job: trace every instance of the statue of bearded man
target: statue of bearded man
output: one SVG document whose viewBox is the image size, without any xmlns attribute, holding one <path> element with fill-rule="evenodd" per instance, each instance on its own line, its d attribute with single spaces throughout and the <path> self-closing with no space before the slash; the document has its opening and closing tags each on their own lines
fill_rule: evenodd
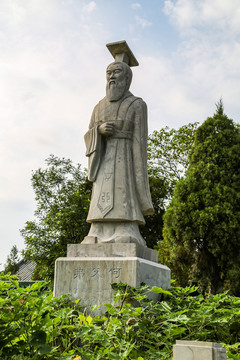
<svg viewBox="0 0 240 360">
<path fill-rule="evenodd" d="M 107 68 L 106 75 L 107 79 L 106 96 L 94 108 L 89 127 L 89 131 L 85 134 L 86 152 L 89 160 L 88 179 L 93 182 L 92 196 L 87 221 L 92 224 L 88 235 L 82 243 L 136 243 L 147 246 L 139 231 L 139 225 L 145 224 L 144 216 L 154 214 L 149 187 L 147 168 L 147 108 L 145 102 L 140 98 L 133 96 L 129 89 L 132 78 L 132 72 L 129 66 L 123 62 L 113 62 Z"/>
</svg>

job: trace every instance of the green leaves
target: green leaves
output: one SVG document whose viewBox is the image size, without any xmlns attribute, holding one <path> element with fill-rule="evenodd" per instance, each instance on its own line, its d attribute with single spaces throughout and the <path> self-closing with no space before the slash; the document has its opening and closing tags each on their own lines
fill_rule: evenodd
<svg viewBox="0 0 240 360">
<path fill-rule="evenodd" d="M 186 171 L 188 164 L 188 155 L 192 145 L 197 123 L 193 123 L 182 127 L 177 130 L 166 127 L 158 131 L 154 131 L 149 137 L 148 142 L 148 166 L 149 180 L 151 195 L 155 212 L 152 216 L 145 218 L 146 222 L 145 226 L 141 228 L 141 232 L 146 242 L 148 247 L 153 248 L 162 240 L 163 218 L 166 206 L 171 198 L 173 193 L 174 188 L 177 182 Z"/>
<path fill-rule="evenodd" d="M 46 344 L 47 335 L 45 331 L 41 330 L 37 330 L 32 333 L 30 339 L 29 344 L 35 346 L 33 347 L 37 348 L 40 355 L 44 355 L 48 354 L 51 350 L 51 348 L 50 346 Z"/>
<path fill-rule="evenodd" d="M 34 274 L 34 279 L 42 279 L 53 280 L 54 264 L 57 257 L 66 256 L 67 243 L 80 243 L 88 231 L 89 226 L 86 222 L 87 213 L 90 199 L 90 183 L 87 181 L 85 172 L 81 170 L 80 165 L 73 166 L 71 159 L 61 159 L 51 155 L 46 161 L 47 165 L 47 169 L 39 169 L 33 172 L 32 177 L 32 184 L 35 194 L 36 203 L 35 220 L 27 222 L 21 233 L 25 240 L 26 249 L 24 251 L 25 257 L 29 259 L 34 260 L 37 264 Z"/>
<path fill-rule="evenodd" d="M 53 280 L 54 262 L 59 257 L 66 256 L 67 243 L 80 243 L 87 234 L 89 227 L 86 221 L 90 201 L 91 189 L 91 184 L 87 181 L 86 172 L 82 171 L 79 164 L 74 166 L 71 160 L 50 155 L 46 160 L 46 167 L 32 172 L 32 185 L 35 195 L 36 202 L 35 219 L 27 222 L 21 232 L 25 242 L 24 258 L 34 260 L 37 264 L 34 274 L 34 280 Z M 172 195 L 175 184 L 185 171 L 188 163 L 188 154 L 192 144 L 197 123 L 184 126 L 177 130 L 165 128 L 159 131 L 155 131 L 149 138 L 148 147 L 149 154 L 148 165 L 150 187 L 155 213 L 150 217 L 146 217 L 146 225 L 140 230 L 148 246 L 152 248 L 162 240 L 163 216 L 167 204 Z"/>
<path fill-rule="evenodd" d="M 182 287 L 190 283 L 198 283 L 204 291 L 208 290 L 214 293 L 229 289 L 233 294 L 240 295 L 240 272 L 239 268 L 240 258 L 240 245 L 239 241 L 240 233 L 240 136 L 239 128 L 223 113 L 223 105 L 219 102 L 216 114 L 212 118 L 208 118 L 195 132 L 195 140 L 190 152 L 188 169 L 185 178 L 180 179 L 175 188 L 173 197 L 164 216 L 164 240 L 160 245 L 160 258 L 164 258 L 165 262 L 171 269 L 173 276 Z"/>
<path fill-rule="evenodd" d="M 19 265 L 18 267 L 19 260 L 18 254 L 18 250 L 16 245 L 14 245 L 11 249 L 9 256 L 7 258 L 7 262 L 5 266 L 4 272 L 6 275 L 9 271 L 12 275 L 17 273 Z"/>
<path fill-rule="evenodd" d="M 90 360 L 94 359 L 103 360 L 116 359 L 155 360 L 159 359 L 170 360 L 172 356 L 172 348 L 176 339 L 210 341 L 224 343 L 228 351 L 228 358 L 236 360 L 239 352 L 240 320 L 240 298 L 232 297 L 226 293 L 214 295 L 199 295 L 195 286 L 186 288 L 174 287 L 170 290 L 166 291 L 156 286 L 149 288 L 145 285 L 138 289 L 129 287 L 125 284 L 116 284 L 112 287 L 116 289 L 118 296 L 117 305 L 106 304 L 106 314 L 102 316 L 95 316 L 94 312 L 87 314 L 82 311 L 80 302 L 70 302 L 67 297 L 53 298 L 50 291 L 42 291 L 44 283 L 37 283 L 25 289 L 13 286 L 15 279 L 1 275 L 0 287 L 1 299 L 0 306 L 1 310 L 0 323 L 0 356 L 2 360 L 41 360 L 54 359 L 71 360 L 79 357 L 83 360 Z M 145 297 L 152 291 L 161 294 L 163 300 L 155 304 Z"/>
<path fill-rule="evenodd" d="M 153 286 L 151 290 L 152 292 L 160 294 L 160 293 L 162 294 L 169 295 L 171 296 L 172 294 L 168 291 L 164 290 L 161 288 L 154 286 Z"/>
<path fill-rule="evenodd" d="M 158 131 L 154 131 L 149 137 L 148 148 L 149 154 L 148 162 L 149 174 L 162 179 L 167 190 L 167 199 L 171 198 L 175 186 L 177 182 L 185 172 L 188 166 L 188 158 L 189 152 L 192 146 L 196 130 L 198 123 L 191 123 L 181 127 L 177 130 L 166 127 Z"/>
</svg>

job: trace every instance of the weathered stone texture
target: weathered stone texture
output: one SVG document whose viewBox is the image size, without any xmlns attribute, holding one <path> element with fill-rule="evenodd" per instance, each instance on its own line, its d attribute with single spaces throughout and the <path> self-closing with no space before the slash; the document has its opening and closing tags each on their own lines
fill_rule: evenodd
<svg viewBox="0 0 240 360">
<path fill-rule="evenodd" d="M 170 288 L 170 271 L 168 267 L 143 259 L 135 257 L 88 257 L 82 258 L 74 257 L 58 258 L 55 265 L 54 296 L 59 296 L 63 294 L 69 294 L 72 300 L 80 299 L 81 305 L 89 308 L 94 305 L 98 305 L 106 303 L 113 303 L 114 297 L 114 292 L 110 285 L 113 283 L 118 283 L 122 282 L 134 287 L 138 287 L 143 282 L 151 286 L 158 286 L 164 289 Z M 155 300 L 157 300 L 158 295 L 153 293 L 150 296 Z M 105 309 L 102 307 L 98 312 L 98 314 L 104 313 Z"/>
<path fill-rule="evenodd" d="M 139 245 L 135 243 L 110 243 L 108 244 L 100 243 L 98 244 L 68 244 L 67 251 L 67 256 L 70 257 L 137 257 L 152 261 L 158 263 L 158 251 Z"/>
<path fill-rule="evenodd" d="M 183 341 L 177 340 L 175 345 L 173 347 L 173 360 L 226 360 L 227 358 L 226 353 L 226 349 L 222 348 L 222 345 L 218 343 L 207 342 L 193 341 Z"/>
</svg>

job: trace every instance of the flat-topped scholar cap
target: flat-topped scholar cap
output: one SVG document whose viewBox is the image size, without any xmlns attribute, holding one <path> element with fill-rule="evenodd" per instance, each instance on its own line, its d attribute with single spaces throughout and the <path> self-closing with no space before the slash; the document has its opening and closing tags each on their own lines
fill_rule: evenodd
<svg viewBox="0 0 240 360">
<path fill-rule="evenodd" d="M 125 40 L 121 41 L 105 44 L 112 55 L 114 57 L 115 61 L 124 62 L 131 67 L 136 66 L 140 65 L 139 64 Z"/>
</svg>

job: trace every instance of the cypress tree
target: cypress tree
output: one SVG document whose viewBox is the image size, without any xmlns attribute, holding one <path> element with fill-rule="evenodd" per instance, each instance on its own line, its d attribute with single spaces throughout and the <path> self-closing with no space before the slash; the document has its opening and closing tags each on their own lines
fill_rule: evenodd
<svg viewBox="0 0 240 360">
<path fill-rule="evenodd" d="M 165 214 L 164 225 L 164 242 L 160 250 L 160 261 L 162 253 L 166 257 L 166 250 L 168 254 L 168 262 L 174 277 L 180 285 L 185 285 L 191 282 L 198 283 L 204 291 L 208 289 L 214 293 L 228 289 L 235 295 L 240 296 L 240 131 L 238 126 L 224 114 L 222 100 L 217 105 L 217 110 L 213 117 L 209 118 L 197 129 L 194 142 L 189 159 L 189 166 L 185 178 L 180 179 L 175 188 L 173 198 Z"/>
</svg>

